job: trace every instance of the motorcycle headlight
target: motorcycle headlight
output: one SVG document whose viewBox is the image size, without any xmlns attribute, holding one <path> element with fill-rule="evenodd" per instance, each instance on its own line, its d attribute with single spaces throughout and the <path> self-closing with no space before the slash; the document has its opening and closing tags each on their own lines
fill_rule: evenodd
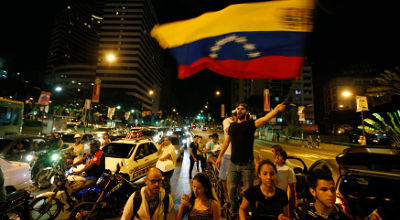
<svg viewBox="0 0 400 220">
<path fill-rule="evenodd" d="M 31 161 L 33 160 L 34 156 L 30 154 L 26 156 L 26 161 L 30 162 Z"/>
<path fill-rule="evenodd" d="M 57 154 L 53 154 L 51 157 L 52 160 L 55 161 L 59 158 L 59 155 Z"/>
</svg>

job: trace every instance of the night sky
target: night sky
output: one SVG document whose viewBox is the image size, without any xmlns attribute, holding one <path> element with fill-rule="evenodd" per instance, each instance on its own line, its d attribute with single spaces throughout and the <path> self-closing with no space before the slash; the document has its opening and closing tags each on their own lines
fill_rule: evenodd
<svg viewBox="0 0 400 220">
<path fill-rule="evenodd" d="M 315 64 L 314 74 L 322 78 L 344 69 L 354 63 L 398 64 L 400 60 L 400 41 L 397 33 L 399 25 L 398 8 L 395 2 L 387 0 L 373 1 L 319 0 L 316 12 L 316 19 L 315 29 L 308 42 L 306 54 L 309 60 Z M 8 70 L 10 75 L 20 71 L 26 79 L 35 79 L 44 70 L 49 42 L 51 28 L 54 16 L 61 6 L 61 1 L 19 1 L 15 3 L 1 3 L 0 10 L 0 68 Z M 224 83 L 228 78 L 216 74 L 206 70 L 184 80 L 175 80 L 173 89 L 176 94 L 178 108 L 182 108 L 186 112 L 194 111 L 206 102 L 215 99 L 213 95 L 216 89 L 230 90 Z M 156 7 L 160 23 L 164 23 L 179 20 L 195 17 L 205 12 L 219 10 L 230 4 L 250 1 L 225 0 L 221 1 L 195 0 L 156 0 L 160 3 Z M 223 91 L 226 99 L 229 94 Z M 176 72 L 172 77 L 176 79 Z"/>
</svg>

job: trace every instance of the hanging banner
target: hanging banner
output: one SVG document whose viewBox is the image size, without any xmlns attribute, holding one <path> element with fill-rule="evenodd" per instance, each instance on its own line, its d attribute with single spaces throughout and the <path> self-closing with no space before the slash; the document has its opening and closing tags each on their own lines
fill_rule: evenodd
<svg viewBox="0 0 400 220">
<path fill-rule="evenodd" d="M 48 106 L 50 101 L 50 97 L 51 93 L 49 92 L 43 91 L 42 90 L 38 101 L 39 105 L 44 105 Z"/>
<path fill-rule="evenodd" d="M 110 119 L 112 119 L 113 116 L 115 112 L 115 110 L 117 108 L 113 107 L 109 107 L 108 110 L 107 117 Z"/>
<path fill-rule="evenodd" d="M 263 93 L 264 99 L 264 111 L 268 111 L 272 110 L 270 108 L 270 96 L 269 89 L 264 89 L 264 95 Z"/>
<path fill-rule="evenodd" d="M 225 117 L 225 105 L 223 104 L 221 104 L 221 116 L 220 114 L 221 118 L 223 118 Z"/>
<path fill-rule="evenodd" d="M 86 109 L 90 109 L 91 104 L 91 100 L 89 99 L 85 99 L 84 109 L 85 108 Z"/>
<path fill-rule="evenodd" d="M 364 111 L 369 111 L 368 107 L 367 98 L 366 96 L 356 96 L 356 100 L 357 110 L 355 111 L 359 112 Z"/>
<path fill-rule="evenodd" d="M 130 116 L 130 112 L 128 111 L 129 112 L 125 112 L 124 116 L 125 120 L 128 120 Z"/>
<path fill-rule="evenodd" d="M 305 121 L 305 113 L 303 111 L 305 108 L 305 106 L 300 106 L 299 105 L 298 110 L 299 121 Z"/>
<path fill-rule="evenodd" d="M 93 90 L 92 98 L 92 102 L 97 103 L 99 102 L 100 92 L 101 83 L 101 79 L 100 78 L 96 78 L 94 83 Z"/>
</svg>

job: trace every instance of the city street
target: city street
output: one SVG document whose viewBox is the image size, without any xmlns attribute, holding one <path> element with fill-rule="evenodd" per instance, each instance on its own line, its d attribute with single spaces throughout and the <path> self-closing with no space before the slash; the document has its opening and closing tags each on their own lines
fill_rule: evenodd
<svg viewBox="0 0 400 220">
<path fill-rule="evenodd" d="M 181 195 L 190 193 L 189 174 L 189 149 L 187 148 L 184 153 L 184 156 L 182 162 L 178 163 L 175 169 L 175 171 L 171 180 L 171 191 L 175 206 L 176 211 L 178 210 L 180 203 Z M 286 150 L 289 156 L 293 156 L 301 158 L 305 163 L 309 167 L 316 161 L 320 159 L 335 159 L 335 157 L 340 151 L 335 151 L 323 149 L 311 149 L 299 146 L 284 144 L 280 143 L 282 147 Z M 254 154 L 256 158 L 260 153 L 263 159 L 272 159 L 271 148 L 275 143 L 256 139 L 254 147 Z M 205 132 L 195 132 L 195 134 L 203 136 L 203 141 L 204 145 L 207 142 L 209 133 Z M 68 219 L 69 213 L 65 208 L 64 211 L 59 215 L 57 219 Z M 198 171 L 195 166 L 193 170 L 193 175 L 195 175 Z M 33 194 L 36 195 L 40 192 L 33 189 Z M 222 144 L 223 137 L 224 136 L 220 135 L 220 141 Z M 120 219 L 118 217 L 112 219 Z M 296 161 L 291 162 L 296 164 Z"/>
</svg>

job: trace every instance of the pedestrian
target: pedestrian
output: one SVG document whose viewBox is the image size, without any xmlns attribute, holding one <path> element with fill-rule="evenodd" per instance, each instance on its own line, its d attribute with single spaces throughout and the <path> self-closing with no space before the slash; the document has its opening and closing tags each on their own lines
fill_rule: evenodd
<svg viewBox="0 0 400 220">
<path fill-rule="evenodd" d="M 276 137 L 277 138 L 276 142 L 280 143 L 279 142 L 280 135 L 279 132 L 277 132 Z"/>
<path fill-rule="evenodd" d="M 316 139 L 316 146 L 319 147 L 320 145 L 321 139 L 319 135 L 318 135 Z"/>
<path fill-rule="evenodd" d="M 308 147 L 312 148 L 313 146 L 312 147 L 313 143 L 313 139 L 311 135 L 309 135 L 308 138 Z"/>
<path fill-rule="evenodd" d="M 175 148 L 172 144 L 168 137 L 165 137 L 159 148 L 158 153 L 160 155 L 158 160 L 156 164 L 156 168 L 157 168 L 161 171 L 164 178 L 165 185 L 164 186 L 166 191 L 170 193 L 170 178 L 172 177 L 176 164 L 176 159 Z"/>
<path fill-rule="evenodd" d="M 230 201 L 228 193 L 227 184 L 227 173 L 231 159 L 231 144 L 230 142 L 226 150 L 222 157 L 221 164 L 218 177 L 221 181 L 223 187 L 225 198 L 225 202 L 224 207 L 226 207 L 226 208 L 230 206 Z M 230 124 L 236 121 L 236 111 L 232 112 L 232 116 L 223 120 L 223 126 L 224 134 L 225 138 L 228 134 L 228 131 Z"/>
<path fill-rule="evenodd" d="M 264 160 L 259 163 L 257 170 L 257 174 L 261 181 L 261 185 L 254 186 L 245 191 L 243 199 L 239 209 L 240 219 L 243 220 L 247 219 L 246 216 L 247 211 L 250 209 L 252 214 L 250 219 L 278 219 L 280 220 L 289 219 L 289 212 L 288 199 L 286 193 L 282 190 L 276 186 L 277 180 L 277 169 L 275 165 L 269 160 Z"/>
<path fill-rule="evenodd" d="M 307 179 L 310 192 L 314 198 L 314 202 L 307 202 L 302 204 L 297 207 L 294 213 L 294 218 L 297 220 L 334 220 L 338 219 L 343 220 L 352 220 L 353 218 L 344 212 L 340 206 L 335 204 L 336 198 L 336 192 L 335 183 L 332 177 L 332 175 L 328 167 L 324 166 L 322 168 L 318 168 L 310 173 Z"/>
<path fill-rule="evenodd" d="M 278 182 L 276 186 L 284 191 L 290 196 L 288 196 L 289 202 L 289 207 L 291 211 L 296 207 L 297 198 L 296 193 L 296 177 L 294 172 L 292 168 L 287 165 L 286 166 L 287 153 L 281 148 L 281 149 L 276 151 L 275 162 L 276 168 L 277 166 L 277 178 Z"/>
<path fill-rule="evenodd" d="M 205 150 L 207 161 L 216 165 L 216 163 L 215 163 L 217 159 L 218 154 L 220 150 L 219 137 L 217 133 L 213 133 L 211 136 L 211 141 L 207 142 L 205 149 Z"/>
<path fill-rule="evenodd" d="M 103 140 L 101 144 L 102 148 L 103 147 L 109 144 L 110 142 L 111 144 L 111 140 L 109 138 L 109 133 L 108 135 L 107 133 L 103 135 Z"/>
<path fill-rule="evenodd" d="M 173 200 L 171 195 L 165 191 L 162 187 L 162 175 L 161 171 L 156 168 L 150 168 L 147 173 L 145 180 L 146 185 L 139 190 L 133 193 L 129 198 L 125 205 L 121 219 L 122 220 L 140 219 L 163 220 L 175 220 L 175 212 Z"/>
<path fill-rule="evenodd" d="M 190 159 L 189 174 L 189 179 L 192 179 L 192 173 L 193 167 L 195 162 L 198 162 L 199 158 L 198 153 L 197 155 L 198 149 L 198 142 L 199 136 L 195 135 L 193 141 L 189 146 Z M 197 167 L 199 170 L 198 166 L 197 164 Z"/>
<path fill-rule="evenodd" d="M 254 136 L 255 130 L 263 125 L 285 109 L 285 104 L 280 104 L 264 116 L 256 120 L 252 119 L 248 119 L 250 115 L 249 112 L 249 106 L 244 103 L 240 103 L 236 109 L 237 115 L 237 121 L 231 124 L 228 130 L 228 134 L 225 138 L 222 148 L 217 160 L 217 165 L 220 167 L 222 156 L 231 142 L 231 162 L 228 169 L 227 180 L 228 189 L 231 205 L 231 212 L 234 217 L 238 215 L 239 204 L 237 192 L 239 183 L 242 182 L 244 191 L 252 187 L 255 173 L 253 152 Z"/>
<path fill-rule="evenodd" d="M 199 220 L 197 219 L 206 220 L 215 220 L 220 219 L 220 209 L 219 205 L 213 195 L 210 181 L 206 175 L 202 173 L 198 173 L 193 177 L 192 191 L 190 195 L 184 194 L 181 199 L 181 205 L 179 208 L 176 219 L 178 220 L 182 220 L 184 216 L 188 215 L 188 220 Z"/>
</svg>

